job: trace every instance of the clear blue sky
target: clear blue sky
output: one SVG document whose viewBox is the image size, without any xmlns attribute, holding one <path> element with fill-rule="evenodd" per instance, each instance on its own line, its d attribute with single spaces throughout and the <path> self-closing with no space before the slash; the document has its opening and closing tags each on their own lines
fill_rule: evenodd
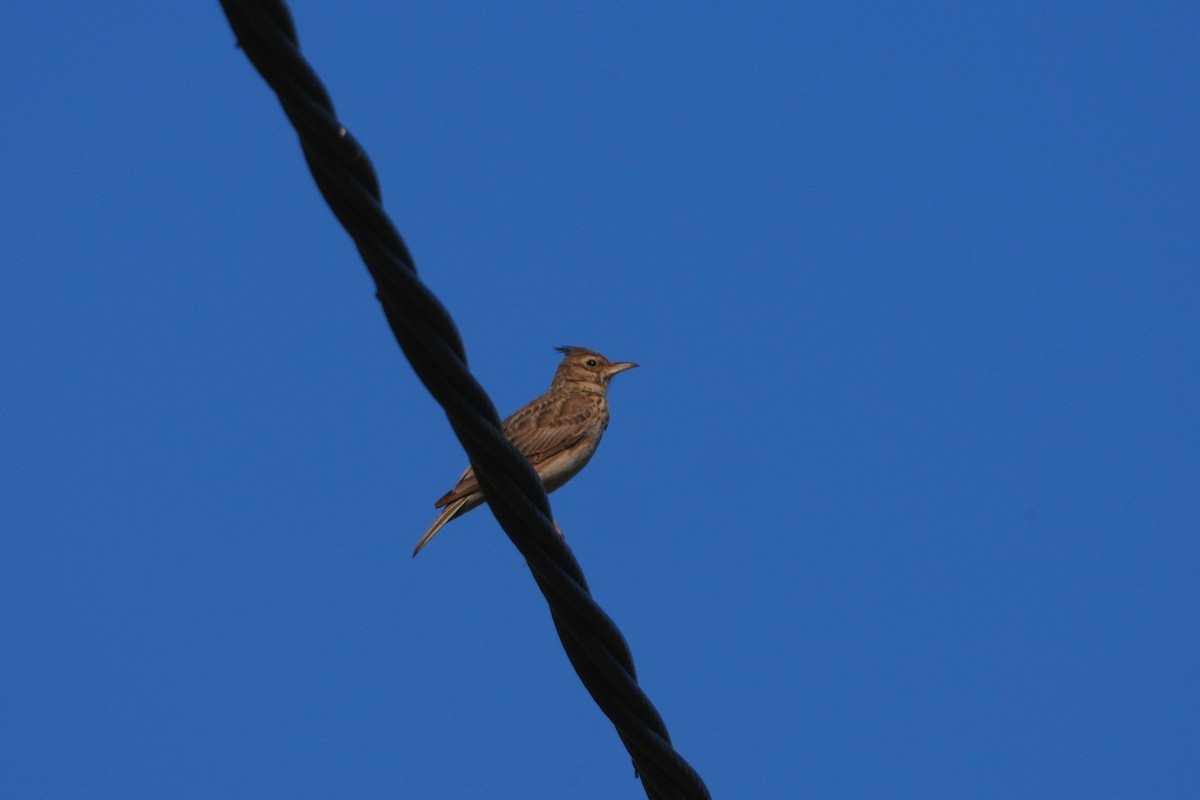
<svg viewBox="0 0 1200 800">
<path fill-rule="evenodd" d="M 613 422 L 594 462 L 552 504 L 599 600 L 629 637 L 642 683 L 716 798 L 1196 798 L 1200 788 L 1200 7 L 1192 3 L 610 4 L 599 7 L 294 2 L 303 48 L 379 169 L 386 203 L 426 278 L 460 324 L 473 369 L 505 414 L 546 388 L 563 343 L 643 364 L 613 381 Z M 408 553 L 466 461 L 446 422 L 391 338 L 358 255 L 319 197 L 281 111 L 212 2 L 99 9 L 14 4 L 0 29 L 0 77 L 6 114 L 0 247 L 0 794 L 7 798 L 641 798 L 621 743 L 571 671 L 528 570 L 485 509 L 451 524 L 416 561 Z"/>
</svg>

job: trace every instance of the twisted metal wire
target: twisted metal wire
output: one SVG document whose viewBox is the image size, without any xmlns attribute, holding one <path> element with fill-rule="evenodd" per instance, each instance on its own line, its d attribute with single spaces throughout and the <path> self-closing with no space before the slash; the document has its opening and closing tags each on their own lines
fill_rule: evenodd
<svg viewBox="0 0 1200 800">
<path fill-rule="evenodd" d="M 301 55 L 291 13 L 281 0 L 222 0 L 222 5 L 241 48 L 274 92 L 299 136 L 302 151 L 323 196 L 354 241 L 372 277 L 389 326 L 420 380 L 443 408 L 476 473 L 488 504 L 507 535 L 523 556 L 548 603 L 554 623 L 568 657 L 595 702 L 610 719 L 631 756 L 650 800 L 706 800 L 711 797 L 700 776 L 673 748 L 663 720 L 638 684 L 631 654 L 617 626 L 594 601 L 578 562 L 555 531 L 545 490 L 533 467 L 504 437 L 499 416 L 485 391 L 469 372 L 461 339 L 449 313 L 418 278 L 414 262 L 398 231 L 383 210 L 377 176 L 365 152 L 337 119 L 331 99 L 314 71 Z"/>
</svg>

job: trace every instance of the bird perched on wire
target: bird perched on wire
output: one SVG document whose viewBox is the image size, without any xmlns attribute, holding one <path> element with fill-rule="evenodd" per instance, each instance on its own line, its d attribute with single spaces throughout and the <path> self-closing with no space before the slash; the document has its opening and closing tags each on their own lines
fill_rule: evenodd
<svg viewBox="0 0 1200 800">
<path fill-rule="evenodd" d="M 564 356 L 555 374 L 549 390 L 514 413 L 503 422 L 503 433 L 533 465 L 548 492 L 553 492 L 577 474 L 591 459 L 609 422 L 610 416 L 606 391 L 613 375 L 639 366 L 630 362 L 613 362 L 586 347 L 556 347 Z M 468 467 L 455 486 L 435 503 L 435 507 L 444 509 L 413 549 L 414 558 L 446 523 L 483 504 L 485 500 L 472 468 Z"/>
</svg>

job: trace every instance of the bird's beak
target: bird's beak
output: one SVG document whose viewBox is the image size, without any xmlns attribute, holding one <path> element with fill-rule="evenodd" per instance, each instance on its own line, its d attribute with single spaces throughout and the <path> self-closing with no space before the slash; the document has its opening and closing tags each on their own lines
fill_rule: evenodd
<svg viewBox="0 0 1200 800">
<path fill-rule="evenodd" d="M 615 375 L 622 372 L 638 367 L 638 364 L 630 362 L 620 362 L 611 364 L 606 371 L 606 375 L 610 378 Z"/>
</svg>

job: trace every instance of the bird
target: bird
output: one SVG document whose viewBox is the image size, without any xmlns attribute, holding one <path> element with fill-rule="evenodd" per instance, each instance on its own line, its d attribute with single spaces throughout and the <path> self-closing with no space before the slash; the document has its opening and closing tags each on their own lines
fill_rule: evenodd
<svg viewBox="0 0 1200 800">
<path fill-rule="evenodd" d="M 592 459 L 610 419 L 607 392 L 612 376 L 640 366 L 631 362 L 613 362 L 597 352 L 583 347 L 564 346 L 554 348 L 564 356 L 555 373 L 549 390 L 512 414 L 501 424 L 504 435 L 533 465 L 548 493 L 556 490 L 577 474 Z M 472 468 L 468 466 L 455 486 L 433 505 L 443 510 L 414 547 L 413 558 L 420 552 L 445 524 L 483 504 L 485 499 Z"/>
</svg>

